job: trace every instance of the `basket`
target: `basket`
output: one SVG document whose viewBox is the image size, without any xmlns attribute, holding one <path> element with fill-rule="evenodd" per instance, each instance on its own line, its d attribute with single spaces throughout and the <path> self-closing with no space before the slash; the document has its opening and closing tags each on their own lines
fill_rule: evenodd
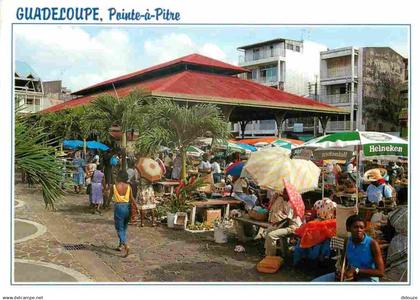
<svg viewBox="0 0 420 300">
<path fill-rule="evenodd" d="M 265 258 L 258 263 L 256 267 L 258 272 L 263 273 L 276 273 L 284 263 L 284 259 L 279 256 L 266 256 Z"/>
<path fill-rule="evenodd" d="M 259 213 L 253 210 L 250 210 L 248 213 L 249 217 L 255 220 L 260 221 L 267 221 L 268 219 L 269 213 Z"/>
<path fill-rule="evenodd" d="M 357 193 L 357 189 L 354 187 L 347 187 L 344 189 L 345 193 L 350 194 L 352 194 Z"/>
<path fill-rule="evenodd" d="M 221 194 L 223 195 L 226 186 L 225 183 L 215 183 L 212 187 L 212 192 L 216 194 Z"/>
</svg>

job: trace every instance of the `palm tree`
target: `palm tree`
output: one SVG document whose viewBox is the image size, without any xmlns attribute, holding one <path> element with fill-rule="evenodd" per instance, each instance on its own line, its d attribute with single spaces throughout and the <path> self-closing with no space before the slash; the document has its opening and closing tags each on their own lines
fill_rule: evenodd
<svg viewBox="0 0 420 300">
<path fill-rule="evenodd" d="M 44 202 L 47 208 L 54 208 L 54 202 L 64 194 L 61 188 L 61 184 L 63 180 L 63 167 L 54 155 L 55 149 L 52 145 L 55 140 L 48 139 L 45 130 L 42 126 L 30 125 L 27 118 L 21 114 L 16 114 L 15 127 L 15 168 L 21 170 L 28 176 L 29 181 L 41 184 Z"/>
<path fill-rule="evenodd" d="M 215 105 L 207 104 L 199 104 L 191 106 L 185 105 L 180 105 L 170 100 L 164 99 L 159 99 L 148 105 L 147 112 L 139 126 L 141 134 L 136 144 L 137 149 L 142 153 L 154 153 L 162 146 L 166 146 L 178 150 L 182 158 L 182 166 L 181 177 L 183 180 L 186 176 L 186 156 L 187 148 L 198 138 L 211 133 L 212 137 L 218 139 L 226 139 L 229 133 L 228 128 L 228 123 L 224 121 L 219 110 Z"/>
<path fill-rule="evenodd" d="M 146 95 L 145 91 L 135 90 L 128 95 L 119 99 L 109 94 L 98 96 L 88 107 L 89 111 L 86 118 L 91 123 L 91 127 L 103 133 L 105 132 L 109 134 L 110 129 L 113 127 L 119 127 L 122 134 L 121 144 L 122 150 L 122 165 L 124 170 L 127 167 L 125 162 L 127 143 L 127 133 L 136 127 L 137 121 L 141 116 L 141 105 L 143 102 Z"/>
</svg>

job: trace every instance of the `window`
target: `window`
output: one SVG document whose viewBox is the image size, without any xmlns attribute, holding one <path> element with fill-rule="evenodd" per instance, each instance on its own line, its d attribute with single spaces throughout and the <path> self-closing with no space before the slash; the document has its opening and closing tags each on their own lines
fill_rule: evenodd
<svg viewBox="0 0 420 300">
<path fill-rule="evenodd" d="M 270 57 L 274 57 L 274 47 L 272 44 L 270 47 Z"/>
<path fill-rule="evenodd" d="M 291 44 L 286 44 L 286 48 L 289 50 L 294 50 L 293 45 Z"/>
<path fill-rule="evenodd" d="M 269 65 L 262 67 L 260 70 L 260 80 L 264 82 L 277 82 L 277 65 Z"/>
<path fill-rule="evenodd" d="M 32 105 L 33 103 L 33 99 L 29 99 L 29 97 L 26 101 L 27 106 L 28 105 Z"/>
<path fill-rule="evenodd" d="M 340 94 L 346 94 L 346 87 L 340 87 Z"/>
<path fill-rule="evenodd" d="M 300 46 L 296 45 L 295 47 L 295 51 L 298 52 L 300 52 Z"/>
<path fill-rule="evenodd" d="M 258 69 L 253 69 L 252 72 L 251 77 L 252 75 L 251 79 L 256 80 L 257 80 L 257 75 Z"/>
<path fill-rule="evenodd" d="M 257 49 L 253 49 L 253 60 L 257 60 L 260 59 L 260 52 L 258 48 Z"/>
</svg>

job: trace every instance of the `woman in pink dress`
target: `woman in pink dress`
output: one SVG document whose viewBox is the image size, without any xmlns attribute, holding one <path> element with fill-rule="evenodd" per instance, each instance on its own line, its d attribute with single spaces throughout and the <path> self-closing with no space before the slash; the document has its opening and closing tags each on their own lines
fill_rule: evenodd
<svg viewBox="0 0 420 300">
<path fill-rule="evenodd" d="M 95 214 L 97 211 L 100 215 L 101 213 L 99 209 L 100 207 L 103 203 L 103 189 L 105 185 L 104 173 L 102 172 L 103 166 L 99 165 L 95 171 L 93 173 L 91 181 L 91 199 L 93 206 L 94 204 L 94 209 L 92 213 Z"/>
</svg>

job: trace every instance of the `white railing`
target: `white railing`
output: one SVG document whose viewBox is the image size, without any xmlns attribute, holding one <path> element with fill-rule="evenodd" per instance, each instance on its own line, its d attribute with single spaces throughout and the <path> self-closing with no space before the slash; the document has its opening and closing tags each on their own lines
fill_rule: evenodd
<svg viewBox="0 0 420 300">
<path fill-rule="evenodd" d="M 341 104 L 350 103 L 351 101 L 351 93 L 347 94 L 334 94 L 320 95 L 320 99 L 323 103 L 332 104 Z M 356 93 L 353 93 L 354 100 L 356 101 L 357 95 Z"/>
<path fill-rule="evenodd" d="M 277 84 L 278 81 L 277 76 L 273 76 L 269 77 L 260 77 L 258 81 L 259 83 L 270 84 Z"/>
<path fill-rule="evenodd" d="M 346 66 L 342 67 L 330 67 L 321 71 L 321 80 L 323 79 L 334 78 L 347 77 L 351 77 L 352 73 L 351 70 L 351 66 Z M 358 69 L 355 65 L 354 72 L 354 76 L 357 77 L 358 73 Z"/>
</svg>

